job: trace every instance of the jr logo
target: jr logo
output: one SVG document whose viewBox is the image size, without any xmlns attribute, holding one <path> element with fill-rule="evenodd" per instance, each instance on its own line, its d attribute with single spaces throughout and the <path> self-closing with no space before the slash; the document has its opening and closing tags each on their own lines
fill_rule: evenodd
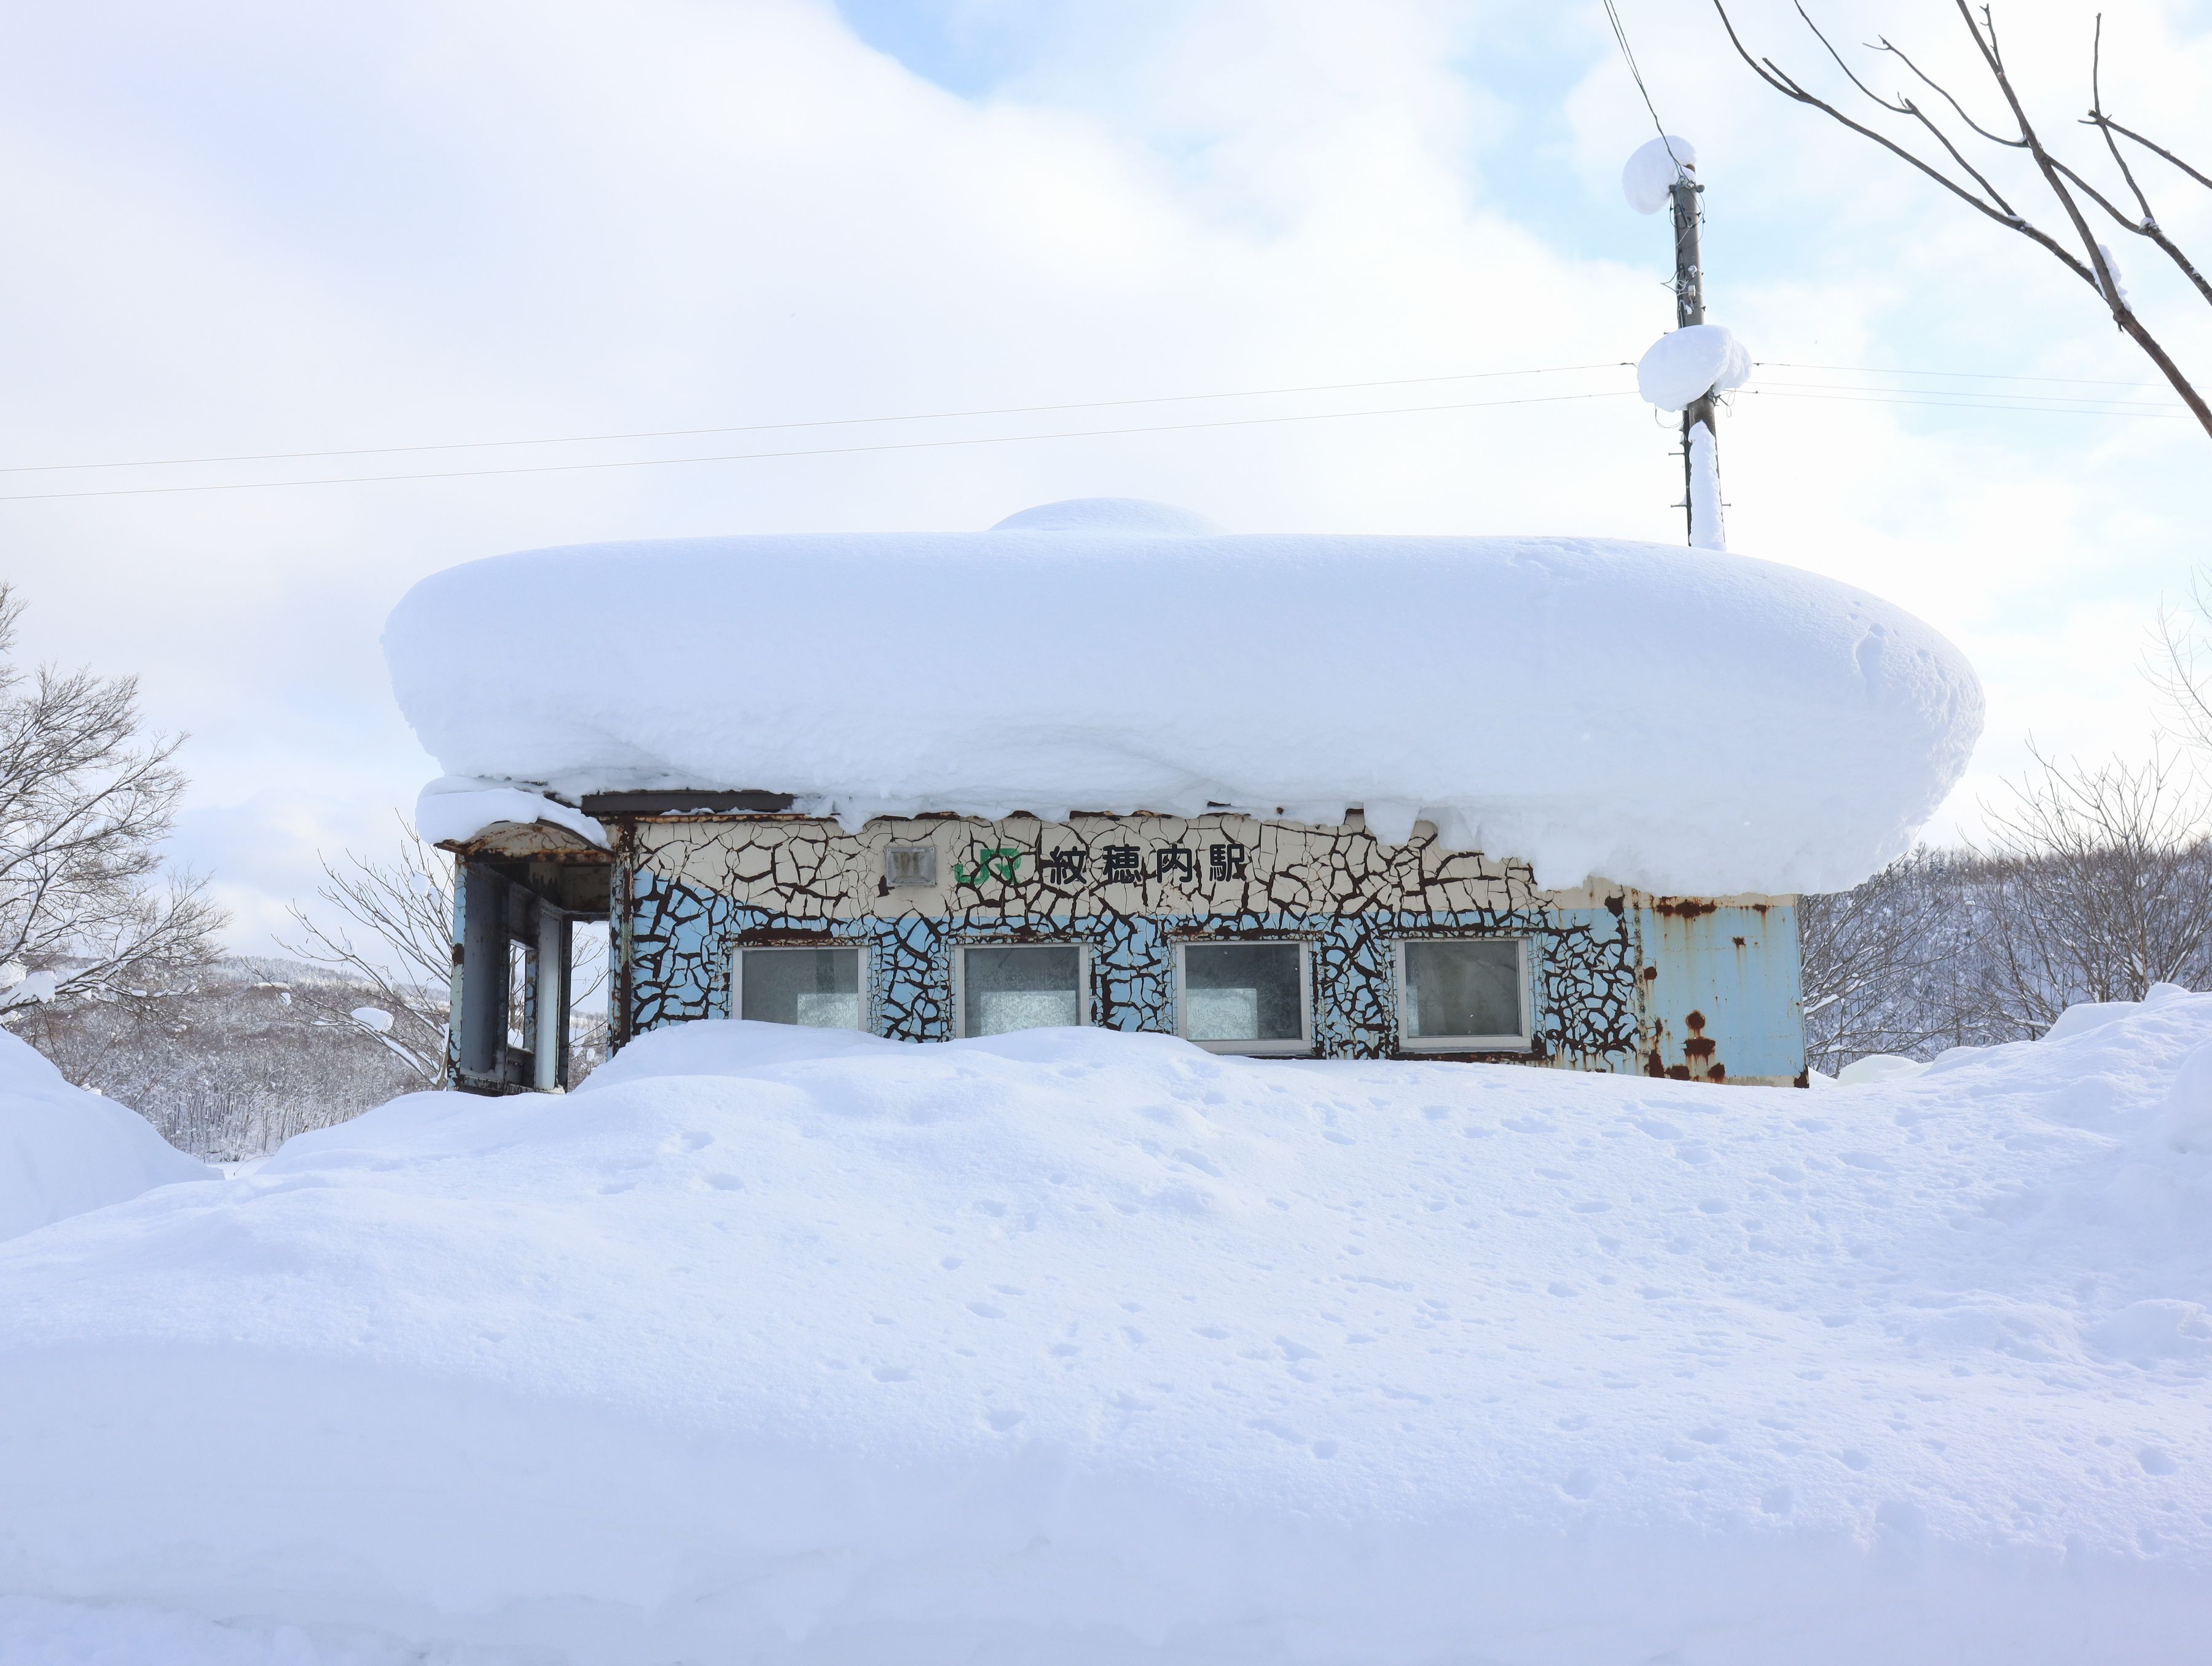
<svg viewBox="0 0 2212 1666">
<path fill-rule="evenodd" d="M 1015 848 L 982 849 L 978 854 L 978 865 L 972 868 L 963 863 L 955 863 L 954 875 L 956 883 L 969 885 L 977 884 L 986 875 L 1009 882 L 1015 881 L 1024 852 Z"/>
</svg>

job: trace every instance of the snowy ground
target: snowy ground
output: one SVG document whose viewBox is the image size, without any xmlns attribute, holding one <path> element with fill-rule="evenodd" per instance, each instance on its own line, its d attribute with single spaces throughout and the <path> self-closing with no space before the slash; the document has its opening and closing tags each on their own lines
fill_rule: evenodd
<svg viewBox="0 0 2212 1666">
<path fill-rule="evenodd" d="M 2078 1010 L 2045 1042 L 1948 1056 L 1923 1076 L 1811 1094 L 1451 1065 L 1243 1063 L 1164 1039 L 1059 1030 L 928 1047 L 739 1024 L 697 1025 L 646 1039 L 565 1100 L 416 1096 L 293 1142 L 251 1176 L 169 1187 L 0 1245 L 0 1660 L 47 1662 L 2142 1662 L 2200 1659 L 2212 1621 L 2211 1054 L 2212 997 L 2161 992 L 2146 1005 Z"/>
</svg>

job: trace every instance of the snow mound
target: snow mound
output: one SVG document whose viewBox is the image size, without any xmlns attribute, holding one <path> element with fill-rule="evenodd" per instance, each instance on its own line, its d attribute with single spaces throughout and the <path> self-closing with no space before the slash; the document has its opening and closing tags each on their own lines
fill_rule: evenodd
<svg viewBox="0 0 2212 1666">
<path fill-rule="evenodd" d="M 609 844 L 602 824 L 574 807 L 509 785 L 450 774 L 430 782 L 418 795 L 414 824 L 419 837 L 430 843 L 465 843 L 496 823 L 526 825 L 541 822 L 564 827 L 602 848 Z"/>
<path fill-rule="evenodd" d="M 15 1035 L 0 1030 L 0 1239 L 9 1239 L 67 1217 L 129 1199 L 153 1188 L 183 1181 L 218 1178 L 218 1172 L 173 1148 L 141 1116 L 111 1099 L 77 1088 L 34 1049 Z"/>
<path fill-rule="evenodd" d="M 1205 517 L 1176 506 L 1135 499 L 1103 498 L 1064 500 L 1023 510 L 997 523 L 992 530 L 1077 531 L 1148 533 L 1218 534 L 1223 529 Z"/>
<path fill-rule="evenodd" d="M 1644 353 L 1637 367 L 1639 394 L 1648 403 L 1663 410 L 1679 411 L 1710 392 L 1728 391 L 1742 385 L 1748 379 L 1753 367 L 1747 350 L 1726 327 L 1711 324 L 1688 325 L 1662 336 Z"/>
<path fill-rule="evenodd" d="M 433 1650 L 503 1647 L 541 1666 L 676 1662 L 1444 1662 L 1559 1663 L 2170 1663 L 2197 1658 L 2212 1615 L 2211 1164 L 2155 1136 L 2176 1073 L 2212 1039 L 2212 997 L 2178 997 L 2058 1040 L 1982 1050 L 1946 1071 L 1826 1096 L 1449 1063 L 1266 1063 L 1213 1057 L 1170 1037 L 1058 1030 L 929 1046 L 723 1021 L 653 1033 L 565 1099 L 416 1095 L 293 1142 L 250 1178 L 161 1191 L 0 1248 L 0 1590 L 300 1628 L 315 1648 L 359 1627 Z M 27 1620 L 67 1635 L 76 1609 Z"/>
<path fill-rule="evenodd" d="M 1667 136 L 1649 141 L 1633 153 L 1623 169 L 1622 187 L 1628 203 L 1637 213 L 1649 215 L 1668 209 L 1679 172 L 1686 170 L 1694 176 L 1697 161 L 1695 148 L 1686 140 L 1676 136 Z"/>
<path fill-rule="evenodd" d="M 970 535 L 745 536 L 543 549 L 476 561 L 423 579 L 398 604 L 383 637 L 397 699 L 427 748 L 453 775 L 580 795 L 634 789 L 764 790 L 854 825 L 874 815 L 1240 810 L 1334 825 L 1354 805 L 1389 839 L 1426 816 L 1449 845 L 1528 859 L 1548 882 L 1573 885 L 1591 874 L 1668 894 L 1843 889 L 1900 852 L 1965 768 L 1983 719 L 1980 687 L 1960 651 L 1923 622 L 1857 590 L 1782 566 L 1708 551 L 1598 539 L 1257 536 L 1013 528 Z M 550 675 L 547 667 L 589 663 L 592 675 Z"/>
<path fill-rule="evenodd" d="M 1838 1072 L 1833 1081 L 1840 1086 L 1857 1086 L 1911 1078 L 1925 1073 L 1929 1067 L 1927 1062 L 1898 1055 L 1877 1054 L 1860 1057 Z"/>
</svg>

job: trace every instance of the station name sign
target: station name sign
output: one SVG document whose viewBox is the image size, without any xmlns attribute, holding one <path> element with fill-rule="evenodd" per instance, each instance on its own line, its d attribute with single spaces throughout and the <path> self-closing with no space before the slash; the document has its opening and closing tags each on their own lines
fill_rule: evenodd
<svg viewBox="0 0 2212 1666">
<path fill-rule="evenodd" d="M 979 888 L 990 880 L 1008 884 L 1041 881 L 1058 887 L 1078 887 L 1088 883 L 1139 885 L 1148 880 L 1186 883 L 1243 881 L 1247 875 L 1248 846 L 1236 841 L 1211 841 L 1201 844 L 1167 844 L 1145 849 L 1122 842 L 1092 847 L 1077 845 L 1031 852 L 1014 846 L 979 847 L 952 868 L 955 884 Z"/>
</svg>

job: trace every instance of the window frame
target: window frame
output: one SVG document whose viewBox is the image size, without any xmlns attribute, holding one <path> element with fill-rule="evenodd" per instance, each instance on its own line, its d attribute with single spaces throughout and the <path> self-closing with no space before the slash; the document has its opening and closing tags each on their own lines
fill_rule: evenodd
<svg viewBox="0 0 2212 1666">
<path fill-rule="evenodd" d="M 1092 950 L 1087 943 L 1066 939 L 1008 941 L 979 938 L 955 942 L 951 969 L 951 1014 L 953 1039 L 959 1039 L 988 1038 L 970 1038 L 966 1028 L 966 958 L 969 949 L 1073 948 L 1078 954 L 1078 1027 L 1095 1027 L 1092 976 Z M 993 1033 L 999 1035 L 1022 1033 L 1016 1031 Z"/>
<path fill-rule="evenodd" d="M 875 1013 L 870 1003 L 871 946 L 865 942 L 813 939 L 805 941 L 735 943 L 731 946 L 728 975 L 728 1011 L 732 1020 L 743 1020 L 744 956 L 750 952 L 775 953 L 804 950 L 848 950 L 858 954 L 858 997 L 862 1022 L 856 1027 L 788 1025 L 783 1027 L 803 1028 L 836 1028 L 846 1033 L 876 1034 Z"/>
<path fill-rule="evenodd" d="M 1179 940 L 1176 946 L 1175 1032 L 1178 1037 L 1209 1052 L 1235 1056 L 1295 1057 L 1316 1055 L 1311 941 L 1304 937 L 1273 936 L 1261 938 L 1197 937 Z M 1300 1038 L 1296 1040 L 1211 1040 L 1192 1038 L 1188 1032 L 1187 992 L 1188 989 L 1188 950 L 1193 948 L 1251 948 L 1291 946 L 1298 951 Z"/>
<path fill-rule="evenodd" d="M 1533 1050 L 1533 1015 L 1529 974 L 1529 941 L 1525 936 L 1463 935 L 1416 935 L 1395 939 L 1393 947 L 1400 1052 L 1526 1052 Z M 1515 972 L 1519 1032 L 1512 1035 L 1414 1036 L 1409 1023 L 1413 1009 L 1409 986 L 1407 948 L 1412 944 L 1447 944 L 1510 942 L 1516 949 Z"/>
</svg>

